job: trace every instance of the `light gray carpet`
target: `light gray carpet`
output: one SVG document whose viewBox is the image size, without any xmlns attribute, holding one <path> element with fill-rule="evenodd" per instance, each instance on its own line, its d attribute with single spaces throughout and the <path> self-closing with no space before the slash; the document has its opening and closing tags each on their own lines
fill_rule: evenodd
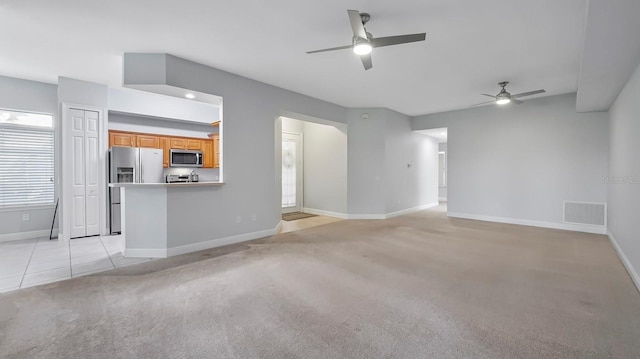
<svg viewBox="0 0 640 359">
<path fill-rule="evenodd" d="M 259 241 L 162 260 L 0 295 L 0 357 L 5 358 L 606 358 L 640 358 L 640 296 L 605 236 L 446 218 L 442 212 L 429 210 L 384 221 L 345 221 L 286 234 Z"/>
</svg>

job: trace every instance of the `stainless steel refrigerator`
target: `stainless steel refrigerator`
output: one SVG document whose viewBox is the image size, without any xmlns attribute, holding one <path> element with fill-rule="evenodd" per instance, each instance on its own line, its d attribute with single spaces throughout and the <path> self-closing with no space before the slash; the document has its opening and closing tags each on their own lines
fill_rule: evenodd
<svg viewBox="0 0 640 359">
<path fill-rule="evenodd" d="M 110 183 L 164 183 L 163 168 L 163 149 L 158 149 L 146 148 L 120 147 L 114 146 L 109 151 L 109 177 Z M 110 188 L 109 195 L 110 208 L 109 209 L 110 233 L 114 234 L 121 233 L 121 213 L 120 188 Z"/>
</svg>

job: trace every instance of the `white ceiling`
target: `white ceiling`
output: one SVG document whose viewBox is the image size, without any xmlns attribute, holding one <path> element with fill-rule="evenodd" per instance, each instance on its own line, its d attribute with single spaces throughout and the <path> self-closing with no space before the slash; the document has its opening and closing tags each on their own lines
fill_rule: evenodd
<svg viewBox="0 0 640 359">
<path fill-rule="evenodd" d="M 63 2 L 47 0 L 3 0 L 0 4 L 2 55 L 0 59 L 0 75 L 56 83 L 58 75 L 120 86 L 122 77 L 122 54 L 126 52 L 152 52 L 167 53 L 348 107 L 386 107 L 412 116 L 467 107 L 486 100 L 480 93 L 498 93 L 498 81 L 510 80 L 509 91 L 515 93 L 543 88 L 547 90 L 545 96 L 576 91 L 584 34 L 587 0 L 482 0 L 439 0 L 357 1 L 329 0 L 321 1 L 275 0 L 268 2 L 256 0 L 219 1 L 193 0 L 67 0 Z M 309 55 L 304 51 L 350 44 L 351 34 L 346 9 L 354 9 L 370 13 L 372 18 L 367 28 L 375 37 L 422 32 L 428 33 L 426 42 L 374 49 L 373 56 L 374 69 L 365 72 L 357 57 L 348 50 Z"/>
</svg>

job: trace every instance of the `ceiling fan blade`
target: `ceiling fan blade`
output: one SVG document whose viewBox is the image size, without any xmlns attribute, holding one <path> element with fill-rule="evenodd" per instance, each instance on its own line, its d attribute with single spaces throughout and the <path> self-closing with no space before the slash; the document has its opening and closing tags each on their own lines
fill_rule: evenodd
<svg viewBox="0 0 640 359">
<path fill-rule="evenodd" d="M 494 98 L 495 100 L 496 96 L 487 94 L 486 94 L 480 94 L 482 95 Z"/>
<path fill-rule="evenodd" d="M 470 106 L 468 107 L 473 107 L 487 104 L 491 103 L 495 103 L 495 99 L 494 101 L 489 101 L 476 104 Z"/>
<path fill-rule="evenodd" d="M 310 54 L 322 52 L 333 51 L 337 50 L 348 49 L 353 48 L 353 45 L 346 45 L 344 46 L 337 47 L 331 48 L 322 49 L 318 50 L 308 51 L 305 53 Z"/>
<path fill-rule="evenodd" d="M 547 92 L 543 89 L 541 89 L 539 90 L 531 91 L 517 94 L 513 95 L 511 95 L 511 98 L 518 98 L 533 95 Z"/>
<path fill-rule="evenodd" d="M 368 70 L 372 68 L 372 61 L 371 54 L 366 54 L 368 55 L 360 55 L 361 60 L 365 70 Z"/>
<path fill-rule="evenodd" d="M 517 105 L 524 103 L 524 101 L 518 100 L 512 97 L 511 98 L 511 103 L 515 104 L 519 104 Z"/>
<path fill-rule="evenodd" d="M 366 31 L 365 30 L 359 11 L 355 10 L 347 10 L 352 29 L 353 33 L 355 37 L 359 37 L 363 39 L 367 39 Z"/>
<path fill-rule="evenodd" d="M 417 34 L 413 34 L 393 36 L 384 37 L 380 37 L 371 39 L 372 46 L 375 48 L 378 47 L 388 46 L 401 44 L 422 41 L 424 41 L 426 37 L 426 33 L 419 33 Z"/>
</svg>

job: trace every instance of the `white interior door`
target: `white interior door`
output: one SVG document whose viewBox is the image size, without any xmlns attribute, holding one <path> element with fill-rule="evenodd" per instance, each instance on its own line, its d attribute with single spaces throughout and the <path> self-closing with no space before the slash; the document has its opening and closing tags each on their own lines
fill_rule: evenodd
<svg viewBox="0 0 640 359">
<path fill-rule="evenodd" d="M 76 109 L 70 109 L 71 120 L 72 156 L 72 209 L 70 238 L 74 238 L 95 235 L 99 235 L 99 132 L 99 113 L 94 111 L 87 111 Z"/>
<path fill-rule="evenodd" d="M 70 109 L 71 123 L 72 171 L 72 205 L 70 237 L 73 238 L 86 236 L 85 204 L 86 200 L 85 150 L 85 115 L 83 110 Z"/>
<path fill-rule="evenodd" d="M 302 142 L 301 135 L 294 133 L 287 133 L 283 132 L 282 137 L 282 213 L 300 212 L 302 210 L 303 194 L 303 165 Z"/>
<path fill-rule="evenodd" d="M 100 230 L 99 225 L 99 138 L 99 113 L 94 111 L 84 111 L 85 117 L 85 212 L 86 236 L 99 235 Z"/>
</svg>

